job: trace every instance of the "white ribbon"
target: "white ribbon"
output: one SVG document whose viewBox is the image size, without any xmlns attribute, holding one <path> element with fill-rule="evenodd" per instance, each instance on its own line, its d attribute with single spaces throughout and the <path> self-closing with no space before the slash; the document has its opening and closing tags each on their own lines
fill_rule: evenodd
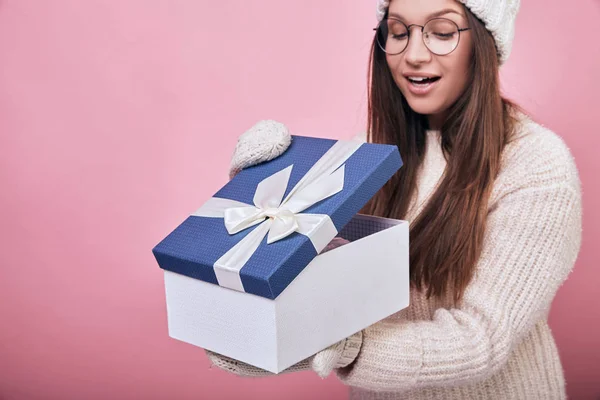
<svg viewBox="0 0 600 400">
<path fill-rule="evenodd" d="M 254 205 L 228 199 L 215 197 L 210 199 L 192 215 L 203 217 L 223 218 L 225 226 L 229 234 L 234 234 L 255 225 L 259 225 L 215 262 L 214 267 L 219 285 L 240 291 L 244 291 L 239 272 L 254 253 L 266 235 L 268 244 L 278 241 L 295 232 L 308 236 L 318 254 L 338 232 L 329 215 L 323 214 L 308 214 L 302 212 L 311 206 L 341 191 L 344 185 L 344 162 L 362 145 L 358 141 L 338 141 L 323 155 L 284 198 L 293 166 L 292 165 L 262 180 L 257 186 L 253 200 Z"/>
</svg>

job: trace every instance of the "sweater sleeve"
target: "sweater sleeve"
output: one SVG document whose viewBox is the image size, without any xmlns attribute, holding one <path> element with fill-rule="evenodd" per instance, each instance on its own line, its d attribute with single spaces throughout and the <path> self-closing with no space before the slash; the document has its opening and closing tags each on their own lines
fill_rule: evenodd
<svg viewBox="0 0 600 400">
<path fill-rule="evenodd" d="M 431 320 L 393 322 L 384 320 L 364 330 L 362 347 L 356 361 L 349 366 L 335 371 L 340 380 L 348 385 L 376 391 L 403 391 L 428 387 L 448 387 L 474 383 L 490 377 L 506 363 L 512 351 L 539 320 L 546 317 L 555 294 L 573 267 L 579 251 L 581 239 L 581 197 L 578 173 L 571 159 L 563 158 L 539 169 L 534 165 L 523 168 L 522 183 L 504 192 L 489 209 L 483 250 L 478 262 L 475 275 L 465 292 L 463 300 L 458 308 L 436 310 Z"/>
</svg>

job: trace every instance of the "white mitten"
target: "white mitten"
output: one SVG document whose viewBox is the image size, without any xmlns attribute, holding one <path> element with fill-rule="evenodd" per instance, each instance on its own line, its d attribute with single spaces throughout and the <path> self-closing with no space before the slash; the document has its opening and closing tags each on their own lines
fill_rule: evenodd
<svg viewBox="0 0 600 400">
<path fill-rule="evenodd" d="M 272 160 L 285 152 L 291 143 L 291 136 L 288 129 L 284 124 L 271 120 L 262 120 L 240 136 L 231 160 L 229 175 L 230 179 L 243 169 L 253 165 Z"/>
<path fill-rule="evenodd" d="M 362 343 L 362 331 L 360 331 L 341 341 L 340 341 L 312 356 L 284 370 L 280 374 L 312 369 L 322 378 L 326 377 L 336 368 L 341 368 L 350 364 L 357 356 Z M 240 376 L 251 377 L 276 375 L 270 372 L 236 360 L 213 352 L 205 349 L 205 351 L 212 364 L 222 369 Z M 348 243 L 348 241 L 340 237 L 336 237 L 330 242 L 322 252 L 323 253 Z"/>
<path fill-rule="evenodd" d="M 281 374 L 313 369 L 321 378 L 326 378 L 334 369 L 348 366 L 357 356 L 362 343 L 362 331 L 360 331 L 341 341 L 340 341 L 312 356 L 291 366 L 279 373 Z M 276 374 L 207 350 L 205 351 L 212 364 L 231 373 L 244 377 L 250 377 L 271 376 Z"/>
</svg>

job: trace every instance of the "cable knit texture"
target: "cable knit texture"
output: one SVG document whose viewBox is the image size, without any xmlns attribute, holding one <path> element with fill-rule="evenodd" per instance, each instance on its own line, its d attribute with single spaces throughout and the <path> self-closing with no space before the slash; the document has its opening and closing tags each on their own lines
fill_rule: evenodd
<svg viewBox="0 0 600 400">
<path fill-rule="evenodd" d="M 499 62 L 501 65 L 506 62 L 511 52 L 514 37 L 516 16 L 520 7 L 520 0 L 459 0 L 475 15 L 484 23 L 486 28 L 491 32 L 495 40 L 499 58 Z M 390 4 L 390 0 L 377 0 L 376 13 L 377 20 L 381 21 L 384 17 Z"/>
<path fill-rule="evenodd" d="M 466 290 L 463 301 L 458 309 L 440 299 L 428 299 L 420 292 L 412 289 L 409 307 L 364 330 L 362 346 L 355 362 L 336 371 L 339 378 L 350 387 L 350 399 L 503 399 L 547 399 L 565 399 L 565 383 L 557 349 L 547 322 L 549 308 L 557 290 L 572 269 L 580 248 L 582 223 L 581 194 L 579 175 L 570 152 L 561 137 L 524 116 L 516 139 L 504 150 L 501 172 L 495 182 L 488 209 L 488 218 L 483 251 L 476 267 L 476 274 Z M 419 172 L 418 192 L 411 200 L 407 220 L 412 221 L 421 211 L 439 182 L 446 165 L 441 149 L 439 131 L 428 131 L 426 156 Z"/>
<path fill-rule="evenodd" d="M 272 160 L 282 154 L 289 146 L 292 140 L 288 128 L 282 123 L 272 120 L 261 120 L 244 133 L 239 137 L 230 164 L 229 175 L 230 179 L 243 169 L 260 163 Z"/>
</svg>

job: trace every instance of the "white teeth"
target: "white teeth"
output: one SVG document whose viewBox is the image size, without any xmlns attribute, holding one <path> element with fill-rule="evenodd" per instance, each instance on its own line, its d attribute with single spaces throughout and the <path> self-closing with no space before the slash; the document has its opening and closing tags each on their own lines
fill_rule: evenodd
<svg viewBox="0 0 600 400">
<path fill-rule="evenodd" d="M 410 81 L 417 82 L 421 82 L 427 79 L 434 79 L 437 77 L 409 77 L 411 76 L 407 77 Z"/>
</svg>

